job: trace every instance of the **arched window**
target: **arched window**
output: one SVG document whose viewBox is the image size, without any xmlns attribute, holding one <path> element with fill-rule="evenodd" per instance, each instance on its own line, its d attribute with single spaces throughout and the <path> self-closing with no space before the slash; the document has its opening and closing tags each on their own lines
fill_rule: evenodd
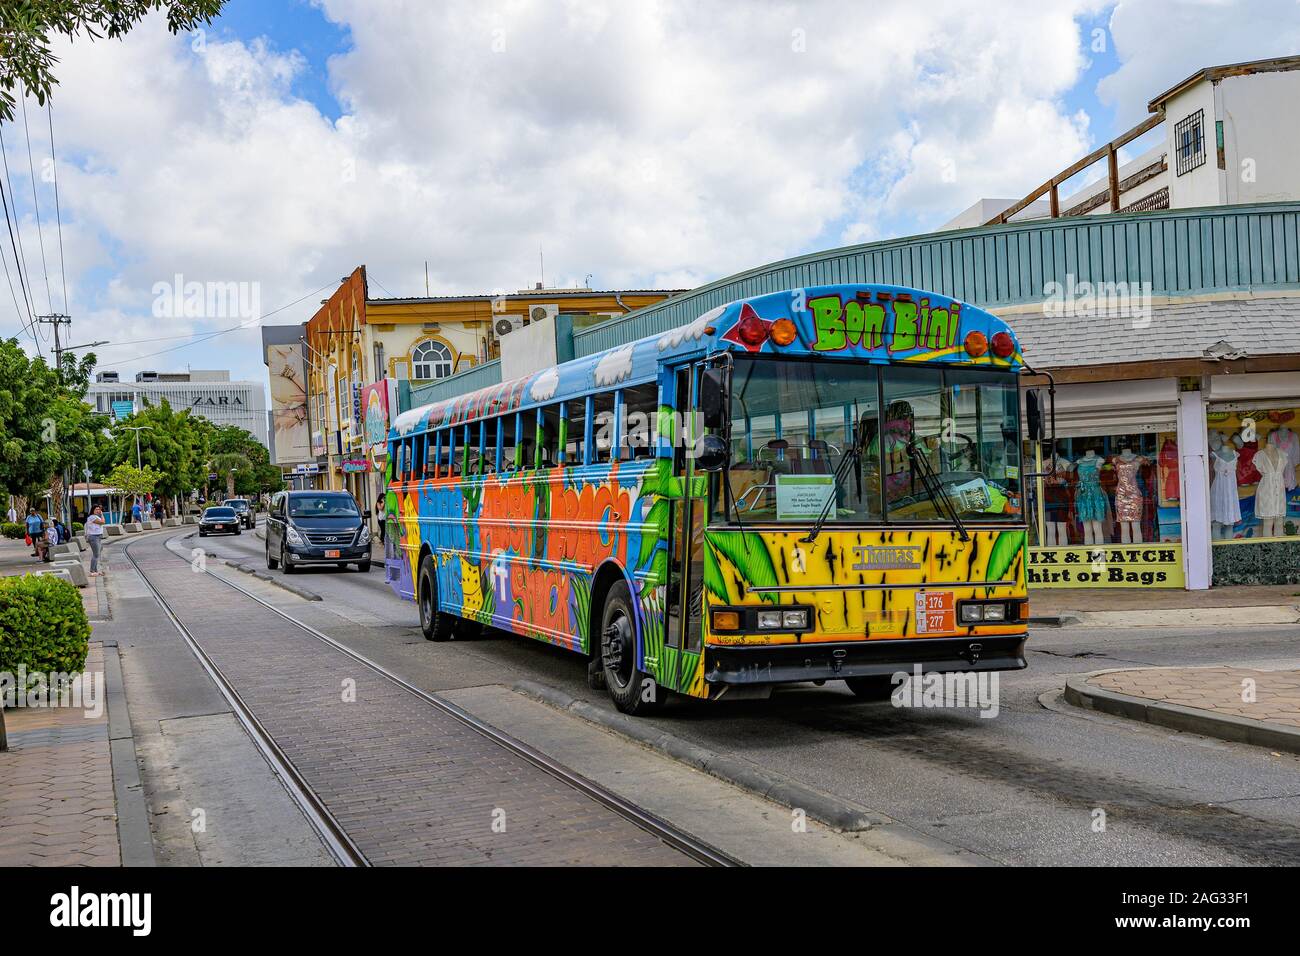
<svg viewBox="0 0 1300 956">
<path fill-rule="evenodd" d="M 439 342 L 430 340 L 420 344 L 412 350 L 413 379 L 419 381 L 438 379 L 452 374 L 452 359 L 451 350 L 445 345 Z"/>
</svg>

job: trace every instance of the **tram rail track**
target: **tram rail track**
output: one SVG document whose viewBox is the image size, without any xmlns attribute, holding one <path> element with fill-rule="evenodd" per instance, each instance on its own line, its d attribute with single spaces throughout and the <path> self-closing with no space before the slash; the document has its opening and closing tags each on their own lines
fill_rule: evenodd
<svg viewBox="0 0 1300 956">
<path fill-rule="evenodd" d="M 375 674 L 385 681 L 593 801 L 697 863 L 708 866 L 740 866 L 744 864 L 684 830 L 630 802 L 618 794 L 554 761 L 551 757 L 487 723 L 453 703 L 421 689 L 385 667 L 225 577 L 203 566 L 202 573 Z M 297 803 L 334 858 L 343 866 L 369 866 L 371 862 L 253 710 L 233 682 L 201 644 L 149 576 L 148 570 L 130 553 L 133 542 L 122 550 L 150 593 L 207 672 L 269 764 L 281 776 L 292 799 Z M 179 561 L 191 562 L 171 547 L 173 541 L 194 536 L 191 532 L 166 538 L 162 546 Z"/>
</svg>

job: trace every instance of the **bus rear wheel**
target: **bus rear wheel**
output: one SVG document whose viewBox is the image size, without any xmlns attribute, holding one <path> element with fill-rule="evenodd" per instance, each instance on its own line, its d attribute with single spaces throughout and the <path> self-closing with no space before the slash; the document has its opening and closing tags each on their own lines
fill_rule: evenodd
<svg viewBox="0 0 1300 956">
<path fill-rule="evenodd" d="M 644 716 L 659 710 L 663 705 L 666 693 L 651 676 L 640 670 L 636 665 L 635 621 L 629 588 L 625 582 L 619 581 L 609 589 L 602 612 L 600 633 L 601 645 L 601 658 L 606 687 L 617 709 L 632 716 Z"/>
<path fill-rule="evenodd" d="M 427 554 L 422 558 L 419 566 L 416 588 L 421 630 L 426 640 L 437 642 L 443 642 L 451 640 L 454 622 L 452 616 L 441 612 L 438 608 L 435 566 L 431 555 Z"/>
<path fill-rule="evenodd" d="M 845 683 L 856 697 L 863 700 L 882 701 L 890 698 L 895 686 L 892 675 L 876 675 L 852 678 L 846 678 Z"/>
</svg>

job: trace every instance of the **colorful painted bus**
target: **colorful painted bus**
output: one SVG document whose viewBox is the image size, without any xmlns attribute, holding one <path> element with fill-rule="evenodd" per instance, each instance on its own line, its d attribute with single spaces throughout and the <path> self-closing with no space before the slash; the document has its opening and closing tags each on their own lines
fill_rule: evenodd
<svg viewBox="0 0 1300 956">
<path fill-rule="evenodd" d="M 424 636 L 443 641 L 486 625 L 559 645 L 586 657 L 591 686 L 605 686 L 621 710 L 639 715 L 658 708 L 670 692 L 706 699 L 764 696 L 778 683 L 842 680 L 861 698 L 887 697 L 898 671 L 981 671 L 1023 668 L 1028 615 L 1019 377 L 1026 367 L 1013 330 L 990 313 L 934 293 L 888 285 L 835 285 L 766 294 L 713 309 L 683 327 L 397 416 L 389 433 L 387 580 L 399 596 L 417 602 Z"/>
</svg>

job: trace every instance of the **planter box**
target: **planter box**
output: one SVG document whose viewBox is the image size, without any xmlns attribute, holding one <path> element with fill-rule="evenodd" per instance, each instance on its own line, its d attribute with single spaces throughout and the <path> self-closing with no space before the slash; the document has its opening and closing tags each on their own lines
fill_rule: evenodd
<svg viewBox="0 0 1300 956">
<path fill-rule="evenodd" d="M 65 561 L 55 561 L 53 567 L 55 572 L 66 572 L 74 585 L 80 588 L 88 586 L 88 575 L 80 560 L 69 560 Z"/>
<path fill-rule="evenodd" d="M 126 533 L 122 525 L 118 524 L 110 524 L 105 526 L 105 532 L 107 537 L 115 537 L 124 535 Z"/>
</svg>

